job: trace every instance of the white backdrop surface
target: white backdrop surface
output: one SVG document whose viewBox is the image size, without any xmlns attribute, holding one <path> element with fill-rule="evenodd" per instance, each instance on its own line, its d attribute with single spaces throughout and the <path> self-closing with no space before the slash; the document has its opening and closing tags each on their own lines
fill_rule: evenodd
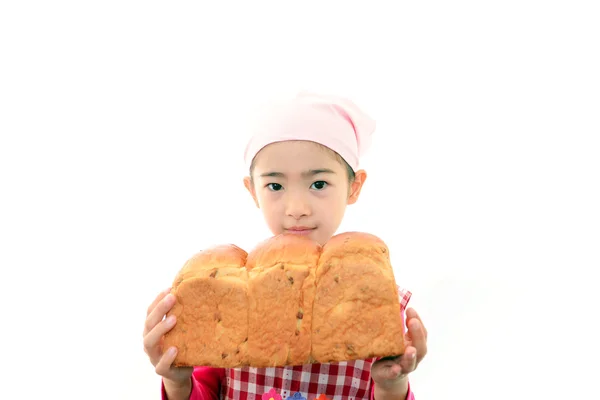
<svg viewBox="0 0 600 400">
<path fill-rule="evenodd" d="M 35 398 L 39 395 L 73 399 L 159 399 L 159 380 L 141 347 L 145 310 L 157 293 L 168 286 L 185 260 L 196 251 L 214 243 L 232 242 L 248 249 L 269 234 L 242 184 L 242 157 L 247 123 L 261 103 L 305 89 L 350 96 L 378 121 L 371 153 L 363 160 L 369 176 L 359 203 L 350 207 L 341 230 L 364 230 L 378 235 L 388 242 L 399 284 L 413 291 L 412 305 L 421 315 L 430 333 L 429 353 L 411 379 L 417 399 L 593 398 L 597 368 L 597 271 L 600 266 L 599 161 L 600 68 L 598 11 L 593 2 L 477 1 L 433 2 L 158 2 L 154 1 L 52 2 L 11 2 L 0 4 L 0 257 L 3 315 L 1 334 L 2 398 Z"/>
</svg>

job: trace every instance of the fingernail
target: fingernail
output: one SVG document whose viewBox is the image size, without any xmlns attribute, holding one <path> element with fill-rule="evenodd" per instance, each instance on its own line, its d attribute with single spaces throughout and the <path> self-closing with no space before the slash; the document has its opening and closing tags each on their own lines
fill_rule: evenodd
<svg viewBox="0 0 600 400">
<path fill-rule="evenodd" d="M 166 322 L 167 325 L 172 325 L 175 321 L 175 316 L 173 315 L 169 315 L 171 316 L 167 317 Z"/>
<path fill-rule="evenodd" d="M 411 359 L 411 360 L 415 359 L 416 355 L 416 353 L 410 353 L 409 355 L 409 359 Z"/>
<path fill-rule="evenodd" d="M 177 353 L 177 349 L 174 347 L 172 347 L 168 350 L 169 356 L 173 356 Z"/>
</svg>

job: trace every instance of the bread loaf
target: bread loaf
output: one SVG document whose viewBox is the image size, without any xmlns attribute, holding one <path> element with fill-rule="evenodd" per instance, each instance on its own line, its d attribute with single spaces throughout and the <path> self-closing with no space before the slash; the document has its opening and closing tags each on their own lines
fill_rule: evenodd
<svg viewBox="0 0 600 400">
<path fill-rule="evenodd" d="M 193 366 L 198 365 L 221 367 L 232 367 L 248 364 L 247 342 L 248 338 L 248 295 L 246 262 L 247 254 L 244 250 L 234 245 L 222 245 L 200 252 L 187 261 L 178 274 L 171 291 L 176 297 L 176 303 L 168 314 L 177 317 L 176 327 L 165 336 L 164 344 L 168 346 L 176 346 L 178 350 L 176 364 Z"/>
<path fill-rule="evenodd" d="M 187 261 L 177 275 L 172 290 L 177 302 L 169 313 L 177 317 L 177 324 L 165 337 L 163 347 L 175 346 L 179 349 L 174 366 L 208 366 L 230 368 L 247 366 L 260 367 L 290 366 L 311 363 L 327 363 L 399 355 L 404 351 L 404 326 L 396 284 L 387 245 L 375 235 L 359 232 L 348 232 L 336 235 L 323 246 L 305 237 L 291 234 L 281 234 L 259 243 L 249 254 L 235 245 L 222 245 L 200 252 Z"/>
</svg>

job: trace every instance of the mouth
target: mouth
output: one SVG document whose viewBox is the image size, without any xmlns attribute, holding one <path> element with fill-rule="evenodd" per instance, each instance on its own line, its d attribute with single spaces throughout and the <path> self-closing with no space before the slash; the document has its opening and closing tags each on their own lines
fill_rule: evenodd
<svg viewBox="0 0 600 400">
<path fill-rule="evenodd" d="M 307 235 L 314 231 L 317 228 L 303 227 L 290 227 L 292 228 L 285 229 L 285 232 L 293 234 L 302 235 Z"/>
</svg>

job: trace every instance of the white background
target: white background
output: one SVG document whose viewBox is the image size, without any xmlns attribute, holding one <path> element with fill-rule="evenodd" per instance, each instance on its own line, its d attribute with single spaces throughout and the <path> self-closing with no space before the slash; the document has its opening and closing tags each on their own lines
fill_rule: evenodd
<svg viewBox="0 0 600 400">
<path fill-rule="evenodd" d="M 146 309 L 158 292 L 167 287 L 190 254 L 211 244 L 231 242 L 248 249 L 268 234 L 259 213 L 244 190 L 242 155 L 248 119 L 261 103 L 305 89 L 350 96 L 377 120 L 378 128 L 370 155 L 363 162 L 370 175 L 359 203 L 350 207 L 341 230 L 361 230 L 377 234 L 388 242 L 399 284 L 414 292 L 412 302 L 430 331 L 429 354 L 411 378 L 417 399 L 594 398 L 597 394 L 597 296 L 600 237 L 599 188 L 600 16 L 592 1 L 514 1 L 360 2 L 256 2 L 237 3 L 130 1 L 6 2 L 0 6 L 0 253 L 2 310 L 0 360 L 1 398 L 34 398 L 38 394 L 70 399 L 159 399 L 159 380 L 142 349 L 142 332 Z"/>
</svg>

